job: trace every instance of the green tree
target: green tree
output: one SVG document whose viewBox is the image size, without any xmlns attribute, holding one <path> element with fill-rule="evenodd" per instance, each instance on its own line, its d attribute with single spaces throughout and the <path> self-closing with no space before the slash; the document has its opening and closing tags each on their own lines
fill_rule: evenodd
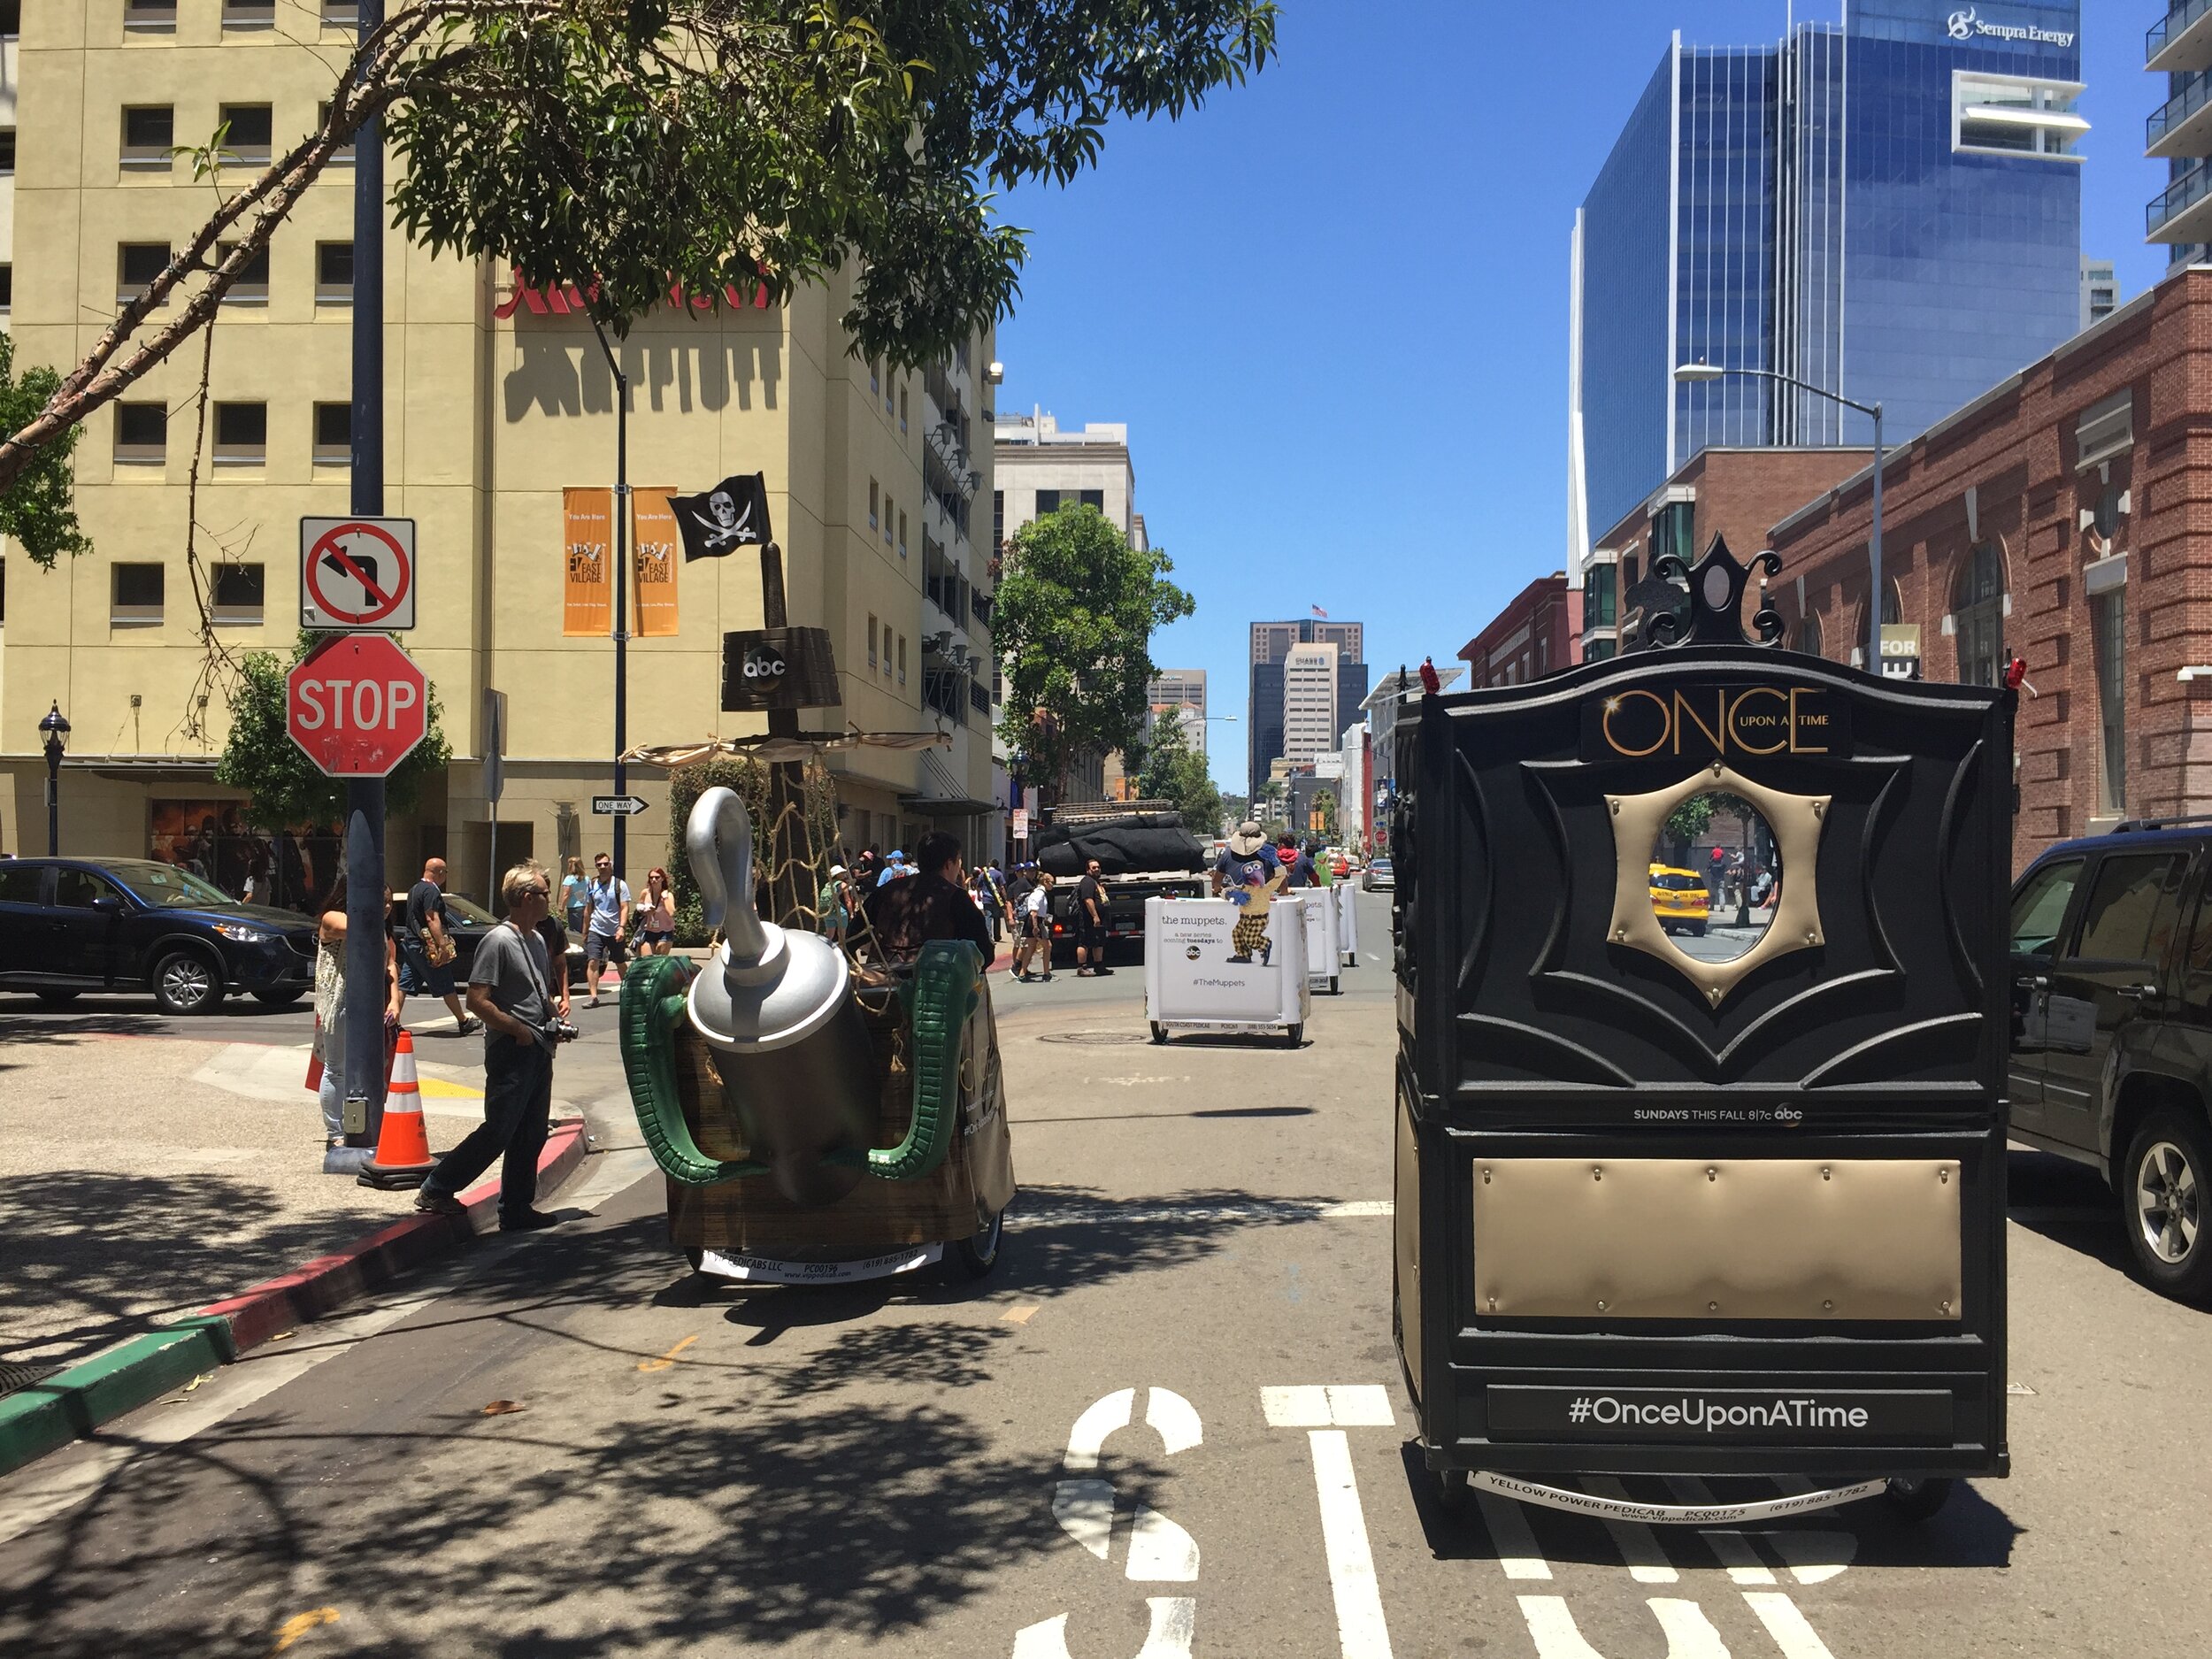
<svg viewBox="0 0 2212 1659">
<path fill-rule="evenodd" d="M 1222 816 L 1230 823 L 1232 827 L 1248 819 L 1251 816 L 1249 801 L 1244 795 L 1223 794 L 1220 798 Z"/>
<path fill-rule="evenodd" d="M 0 498 L 0 532 L 14 538 L 35 564 L 50 570 L 63 554 L 73 556 L 89 550 L 74 511 L 73 454 L 81 430 L 72 423 L 28 461 Z M 13 342 L 0 333 L 0 433 L 13 433 L 33 420 L 58 392 L 61 377 L 50 367 L 35 366 L 15 374 Z"/>
<path fill-rule="evenodd" d="M 1210 838 L 1218 833 L 1223 801 L 1213 783 L 1206 757 L 1190 746 L 1187 733 L 1179 716 L 1171 711 L 1155 724 L 1152 741 L 1147 749 L 1140 780 L 1140 793 L 1145 799 L 1171 801 L 1180 810 L 1185 826 L 1194 833 Z"/>
<path fill-rule="evenodd" d="M 702 899 L 690 865 L 686 831 L 697 799 L 714 787 L 729 787 L 743 800 L 755 831 L 755 873 L 764 890 L 768 885 L 771 859 L 779 856 L 799 858 L 808 864 L 807 873 L 796 884 L 809 908 L 837 854 L 835 790 L 827 770 L 818 759 L 804 767 L 800 814 L 780 845 L 771 832 L 772 781 L 769 766 L 748 757 L 733 757 L 675 768 L 670 774 L 666 867 L 678 907 L 677 943 L 687 945 L 704 944 L 709 937 Z M 814 931 L 819 916 L 810 907 L 806 911 L 770 918 L 780 925 Z"/>
<path fill-rule="evenodd" d="M 345 780 L 325 775 L 288 737 L 286 676 L 328 634 L 302 631 L 288 660 L 265 651 L 246 655 L 229 693 L 230 730 L 215 774 L 217 782 L 250 792 L 242 816 L 253 826 L 268 832 L 303 824 L 323 825 L 343 818 Z M 411 811 L 419 803 L 423 780 L 447 769 L 452 754 L 441 728 L 441 705 L 434 683 L 427 691 L 426 735 L 386 780 L 388 809 L 395 812 Z"/>
<path fill-rule="evenodd" d="M 1662 840 L 1671 851 L 1672 862 L 1679 866 L 1686 860 L 1694 840 L 1709 829 L 1717 810 L 1732 811 L 1748 819 L 1756 818 L 1755 809 L 1731 793 L 1724 791 L 1704 791 L 1678 804 L 1667 819 L 1662 832 Z"/>
<path fill-rule="evenodd" d="M 1333 793 L 1325 790 L 1317 793 L 1313 801 L 1313 810 L 1319 818 L 1318 833 L 1325 837 L 1334 836 L 1337 822 L 1337 802 Z"/>
<path fill-rule="evenodd" d="M 1276 7 L 1266 0 L 1057 0 L 1043 5 L 965 0 L 410 0 L 355 43 L 315 128 L 176 242 L 173 260 L 0 442 L 0 495 L 12 494 L 41 456 L 212 321 L 225 296 L 365 122 L 380 115 L 396 156 L 395 222 L 419 247 L 511 265 L 531 284 L 577 283 L 594 319 L 618 331 L 679 289 L 701 303 L 777 298 L 848 268 L 857 273 L 844 323 L 858 355 L 917 367 L 1010 307 L 1025 251 L 1025 233 L 995 219 L 990 192 L 1041 178 L 1064 182 L 1099 158 L 1107 126 L 1117 118 L 1179 117 L 1274 56 Z"/>
<path fill-rule="evenodd" d="M 1152 631 L 1193 612 L 1190 595 L 1167 580 L 1173 564 L 1159 548 L 1139 550 L 1094 506 L 1073 503 L 1022 526 L 1010 542 L 995 601 L 992 638 L 1005 664 L 1006 696 L 999 731 L 1010 749 L 1027 757 L 1027 777 L 1048 784 L 1055 803 L 1064 795 L 1068 771 L 1079 755 L 1137 748 L 1148 709 L 1147 687 L 1157 672 L 1148 651 Z"/>
</svg>

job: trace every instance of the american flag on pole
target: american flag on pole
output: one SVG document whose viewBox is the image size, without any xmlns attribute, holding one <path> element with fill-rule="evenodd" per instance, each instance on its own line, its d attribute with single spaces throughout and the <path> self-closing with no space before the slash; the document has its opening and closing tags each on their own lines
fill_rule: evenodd
<svg viewBox="0 0 2212 1659">
<path fill-rule="evenodd" d="M 1310 607 L 1312 617 L 1325 620 L 1328 618 L 1328 611 L 1316 604 Z"/>
</svg>

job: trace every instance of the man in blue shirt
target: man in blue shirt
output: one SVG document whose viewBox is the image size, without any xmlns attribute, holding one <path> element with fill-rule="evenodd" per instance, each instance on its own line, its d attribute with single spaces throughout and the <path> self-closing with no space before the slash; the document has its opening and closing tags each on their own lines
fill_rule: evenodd
<svg viewBox="0 0 2212 1659">
<path fill-rule="evenodd" d="M 588 910 L 586 949 L 590 995 L 587 1006 L 599 1005 L 603 964 L 611 961 L 619 969 L 626 956 L 621 936 L 633 895 L 626 883 L 613 877 L 611 856 L 604 852 L 595 856 L 595 877 L 587 884 Z"/>
<path fill-rule="evenodd" d="M 1279 835 L 1276 856 L 1279 864 L 1287 872 L 1286 887 L 1294 889 L 1317 885 L 1312 860 L 1299 849 L 1294 833 L 1286 831 Z"/>
<path fill-rule="evenodd" d="M 886 866 L 877 879 L 876 885 L 879 887 L 915 873 L 906 866 L 903 850 L 895 849 L 889 854 Z"/>
</svg>

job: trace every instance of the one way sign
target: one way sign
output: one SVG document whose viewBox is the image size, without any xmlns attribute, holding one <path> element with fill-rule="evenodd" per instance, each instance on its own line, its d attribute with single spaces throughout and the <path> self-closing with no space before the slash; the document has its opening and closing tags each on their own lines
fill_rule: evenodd
<svg viewBox="0 0 2212 1659">
<path fill-rule="evenodd" d="M 591 810 L 595 816 L 633 816 L 643 813 L 648 809 L 648 803 L 642 799 L 633 795 L 618 796 L 593 796 L 591 802 Z"/>
</svg>

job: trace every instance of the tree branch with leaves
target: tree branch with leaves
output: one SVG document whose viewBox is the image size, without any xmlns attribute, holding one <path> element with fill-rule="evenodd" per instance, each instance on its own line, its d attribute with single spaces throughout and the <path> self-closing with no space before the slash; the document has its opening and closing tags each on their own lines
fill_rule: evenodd
<svg viewBox="0 0 2212 1659">
<path fill-rule="evenodd" d="M 1022 526 L 1008 544 L 1003 575 L 994 600 L 993 641 L 1003 658 L 1006 691 L 1000 735 L 1025 761 L 1027 779 L 1047 785 L 1056 803 L 1064 798 L 1069 773 L 1079 757 L 1138 747 L 1148 710 L 1148 687 L 1157 672 L 1148 651 L 1152 632 L 1193 612 L 1195 602 L 1167 578 L 1174 565 L 1162 549 L 1138 549 L 1094 506 L 1072 504 Z"/>
<path fill-rule="evenodd" d="M 42 383 L 35 409 L 1 409 L 0 503 L 34 476 L 84 422 L 211 322 L 223 298 L 328 166 L 378 117 L 403 165 L 390 201 L 398 228 L 425 250 L 511 265 L 529 284 L 578 284 L 592 318 L 619 334 L 675 290 L 715 304 L 726 291 L 780 300 L 849 266 L 857 273 L 842 322 L 856 355 L 916 368 L 1010 310 L 1025 251 L 1025 232 L 995 221 L 990 192 L 1044 177 L 1064 181 L 1096 161 L 1110 119 L 1180 114 L 1263 65 L 1275 50 L 1276 7 L 1265 0 L 1052 0 L 1011 7 L 993 0 L 407 0 L 349 54 L 319 127 L 211 213 L 142 294 L 125 303 L 81 361 Z M 65 537 L 38 545 L 74 552 Z"/>
</svg>

